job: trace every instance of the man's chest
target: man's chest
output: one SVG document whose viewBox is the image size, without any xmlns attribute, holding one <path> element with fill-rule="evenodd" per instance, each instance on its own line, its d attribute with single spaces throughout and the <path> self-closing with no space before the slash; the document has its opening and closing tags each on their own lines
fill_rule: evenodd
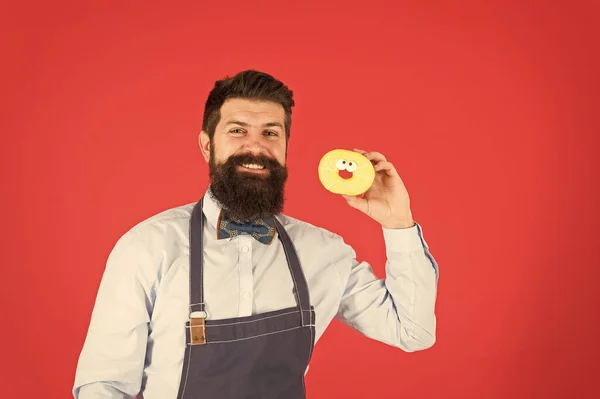
<svg viewBox="0 0 600 399">
<path fill-rule="evenodd" d="M 209 319 L 213 320 L 240 317 L 296 306 L 293 281 L 284 249 L 276 242 L 270 246 L 256 245 L 251 237 L 239 237 L 228 242 L 222 242 L 204 247 L 203 288 L 204 300 Z M 189 255 L 183 253 L 171 264 L 159 283 L 154 300 L 151 328 L 156 333 L 166 332 L 176 325 L 185 325 L 189 315 L 189 294 L 190 290 L 189 275 Z M 340 278 L 332 265 L 327 264 L 327 260 L 315 256 L 309 251 L 298 252 L 302 269 L 308 285 L 311 303 L 315 308 L 317 315 L 317 329 L 322 331 L 335 315 L 341 298 Z"/>
</svg>

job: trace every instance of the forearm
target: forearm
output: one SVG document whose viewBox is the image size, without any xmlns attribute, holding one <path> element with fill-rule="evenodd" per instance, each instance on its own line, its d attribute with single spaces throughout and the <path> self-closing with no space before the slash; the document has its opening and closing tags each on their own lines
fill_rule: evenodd
<svg viewBox="0 0 600 399">
<path fill-rule="evenodd" d="M 108 382 L 97 382 L 88 384 L 81 387 L 73 392 L 75 399 L 134 399 L 136 395 L 130 395 L 117 388 L 116 384 L 113 382 Z"/>
<path fill-rule="evenodd" d="M 401 242 L 406 242 L 407 246 L 398 246 L 388 245 L 387 250 L 386 277 L 385 282 L 386 288 L 393 301 L 395 311 L 399 324 L 397 335 L 396 345 L 408 350 L 426 349 L 435 343 L 436 333 L 436 327 L 435 306 L 437 294 L 437 264 L 427 248 L 421 240 L 422 236 L 416 234 Z M 387 242 L 391 242 L 398 238 L 393 235 L 408 233 L 394 230 L 383 231 Z M 416 225 L 413 229 L 420 229 Z M 419 238 L 419 242 L 414 241 Z"/>
<path fill-rule="evenodd" d="M 121 328 L 99 317 L 94 317 L 78 362 L 73 390 L 74 399 L 133 399 L 140 392 L 144 363 L 146 344 L 147 328 L 145 324 L 140 324 L 136 327 L 131 328 L 127 332 L 127 326 Z"/>
<path fill-rule="evenodd" d="M 146 350 L 156 273 L 153 269 L 153 263 L 143 247 L 133 239 L 135 235 L 129 234 L 119 241 L 109 258 L 98 292 L 84 344 L 78 361 L 72 395 L 77 399 L 124 399 L 134 398 L 140 390 L 146 354 Z"/>
<path fill-rule="evenodd" d="M 105 303 L 98 303 L 95 309 L 86 339 L 78 361 L 73 389 L 73 395 L 75 399 L 133 399 L 140 392 L 145 356 L 148 331 L 147 323 L 143 321 L 135 324 L 118 323 L 124 316 L 134 320 L 134 315 L 121 310 L 127 307 L 122 303 L 111 301 L 109 306 Z M 113 317 L 107 316 L 107 312 L 113 313 Z"/>
<path fill-rule="evenodd" d="M 435 304 L 437 293 L 437 265 L 420 234 L 420 227 L 416 226 L 409 229 L 383 229 L 386 245 L 386 277 L 378 280 L 368 263 L 353 261 L 338 315 L 340 320 L 369 337 L 407 351 L 415 351 L 429 348 L 434 344 L 436 332 Z"/>
</svg>

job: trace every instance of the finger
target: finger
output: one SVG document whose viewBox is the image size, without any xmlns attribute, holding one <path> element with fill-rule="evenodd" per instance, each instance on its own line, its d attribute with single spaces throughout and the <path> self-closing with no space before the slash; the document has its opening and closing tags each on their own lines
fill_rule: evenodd
<svg viewBox="0 0 600 399">
<path fill-rule="evenodd" d="M 357 152 L 363 155 L 367 153 L 368 152 L 361 149 L 355 149 L 357 148 L 353 149 L 353 151 Z"/>
<path fill-rule="evenodd" d="M 380 161 L 374 165 L 374 169 L 376 172 L 383 171 L 389 176 L 399 176 L 397 172 L 397 171 L 392 163 L 388 161 Z"/>
<path fill-rule="evenodd" d="M 386 157 L 382 154 L 378 152 L 367 152 L 363 154 L 366 157 L 371 161 L 375 163 L 382 161 L 387 161 Z"/>
</svg>

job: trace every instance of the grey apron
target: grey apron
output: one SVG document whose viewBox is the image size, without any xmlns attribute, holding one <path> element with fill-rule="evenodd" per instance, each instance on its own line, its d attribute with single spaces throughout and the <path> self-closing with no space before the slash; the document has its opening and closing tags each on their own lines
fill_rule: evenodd
<svg viewBox="0 0 600 399">
<path fill-rule="evenodd" d="M 177 399 L 306 399 L 304 375 L 312 355 L 315 336 L 315 308 L 310 305 L 308 287 L 297 255 L 290 238 L 276 217 L 275 224 L 279 239 L 282 243 L 294 284 L 294 290 L 297 306 L 250 316 L 216 320 L 206 320 L 203 292 L 203 233 L 204 219 L 202 211 L 203 198 L 195 206 L 192 212 L 190 230 L 190 320 L 186 322 L 186 345 L 181 379 Z"/>
</svg>

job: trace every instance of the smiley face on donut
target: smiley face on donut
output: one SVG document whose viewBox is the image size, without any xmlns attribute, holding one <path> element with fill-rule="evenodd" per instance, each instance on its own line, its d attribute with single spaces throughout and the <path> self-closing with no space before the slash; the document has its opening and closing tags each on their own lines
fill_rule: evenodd
<svg viewBox="0 0 600 399">
<path fill-rule="evenodd" d="M 361 154 L 354 151 L 340 149 L 336 149 L 326 153 L 321 159 L 318 168 L 319 179 L 324 187 L 329 191 L 335 194 L 359 195 L 367 191 L 373 183 L 375 176 L 375 171 L 370 160 Z"/>
</svg>

